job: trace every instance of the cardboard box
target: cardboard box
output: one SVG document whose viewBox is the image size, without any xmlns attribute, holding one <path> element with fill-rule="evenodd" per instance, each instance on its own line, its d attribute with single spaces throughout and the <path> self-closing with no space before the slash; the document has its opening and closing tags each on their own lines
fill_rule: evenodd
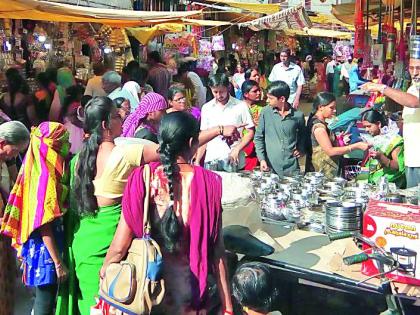
<svg viewBox="0 0 420 315">
<path fill-rule="evenodd" d="M 398 282 L 414 285 L 420 285 L 420 241 L 419 237 L 420 231 L 420 206 L 393 203 L 371 200 L 364 214 L 363 223 L 363 234 L 375 242 L 378 246 L 382 247 L 396 259 L 400 263 L 401 269 L 390 274 L 387 276 Z M 371 276 L 379 273 L 375 262 L 370 260 L 362 264 L 362 273 Z M 364 248 L 370 253 L 369 247 Z"/>
</svg>

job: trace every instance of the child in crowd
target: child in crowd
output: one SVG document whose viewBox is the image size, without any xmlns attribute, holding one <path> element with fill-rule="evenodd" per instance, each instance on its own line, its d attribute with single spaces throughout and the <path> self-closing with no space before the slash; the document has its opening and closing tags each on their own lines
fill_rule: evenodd
<svg viewBox="0 0 420 315">
<path fill-rule="evenodd" d="M 244 314 L 251 315 L 266 315 L 272 310 L 274 301 L 278 298 L 279 292 L 275 286 L 275 282 L 273 276 L 269 267 L 265 264 L 257 262 L 252 262 L 241 265 L 236 271 L 232 280 L 232 285 L 233 295 L 235 299 L 241 306 Z"/>
</svg>

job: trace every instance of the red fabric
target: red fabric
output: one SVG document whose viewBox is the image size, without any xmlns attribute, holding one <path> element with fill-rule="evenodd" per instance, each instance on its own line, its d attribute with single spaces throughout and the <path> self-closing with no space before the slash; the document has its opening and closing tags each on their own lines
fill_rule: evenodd
<svg viewBox="0 0 420 315">
<path fill-rule="evenodd" d="M 364 57 L 365 37 L 365 28 L 363 20 L 363 15 L 364 1 L 362 0 L 357 0 L 355 3 L 355 30 L 354 51 L 354 58 L 359 58 Z"/>
<path fill-rule="evenodd" d="M 243 150 L 244 151 L 246 155 L 245 160 L 245 166 L 244 170 L 248 170 L 251 171 L 255 169 L 255 167 L 257 167 L 259 163 L 258 159 L 256 155 L 255 146 L 254 142 L 251 141 Z"/>
<path fill-rule="evenodd" d="M 199 166 L 194 166 L 194 176 L 191 185 L 191 209 L 189 225 L 190 237 L 190 251 L 189 255 L 190 263 L 190 268 L 193 275 L 192 280 L 193 305 L 194 309 L 200 309 L 206 297 L 207 283 L 207 277 L 209 269 L 209 262 L 212 258 L 211 253 L 216 247 L 220 230 L 222 215 L 221 199 L 222 195 L 222 181 L 220 176 Z M 145 184 L 143 178 L 143 166 L 133 171 L 128 180 L 122 200 L 122 212 L 129 227 L 138 238 L 143 236 L 143 204 L 145 189 Z M 160 164 L 158 163 L 150 163 L 151 170 L 152 174 Z"/>
</svg>

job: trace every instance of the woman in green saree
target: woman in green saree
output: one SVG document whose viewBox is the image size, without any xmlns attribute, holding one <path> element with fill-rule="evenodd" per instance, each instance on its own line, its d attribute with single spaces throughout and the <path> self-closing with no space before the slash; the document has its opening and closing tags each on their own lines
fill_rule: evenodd
<svg viewBox="0 0 420 315">
<path fill-rule="evenodd" d="M 144 163 L 158 160 L 157 145 L 130 144 L 115 146 L 114 139 L 120 135 L 122 130 L 122 120 L 116 107 L 108 97 L 95 97 L 86 105 L 84 126 L 85 136 L 81 152 L 72 159 L 70 166 L 71 175 L 70 198 L 70 208 L 65 218 L 65 262 L 69 269 L 69 278 L 67 283 L 61 286 L 55 314 L 90 314 L 91 307 L 95 305 L 95 298 L 98 294 L 99 288 L 99 272 L 118 225 L 121 211 L 121 199 L 128 177 L 133 169 Z"/>
<path fill-rule="evenodd" d="M 387 127 L 387 122 L 383 114 L 375 110 L 368 110 L 362 117 L 363 124 L 369 134 L 374 137 L 373 140 L 373 149 L 370 153 L 371 158 L 368 163 L 369 171 L 368 181 L 373 184 L 377 184 L 381 177 L 385 176 L 388 180 L 388 182 L 395 183 L 398 188 L 405 188 L 406 184 L 405 178 L 404 149 L 404 143 L 403 139 L 398 133 L 399 130 L 397 126 L 394 128 Z"/>
</svg>

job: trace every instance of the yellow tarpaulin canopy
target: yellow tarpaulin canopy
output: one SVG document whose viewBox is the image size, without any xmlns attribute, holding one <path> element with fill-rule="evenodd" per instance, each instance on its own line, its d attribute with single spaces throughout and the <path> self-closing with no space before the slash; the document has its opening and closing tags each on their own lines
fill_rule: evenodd
<svg viewBox="0 0 420 315">
<path fill-rule="evenodd" d="M 205 26 L 224 26 L 231 25 L 232 23 L 225 21 L 206 20 L 191 19 L 187 18 L 183 18 L 182 21 L 185 22 L 183 23 L 188 25 Z"/>
<path fill-rule="evenodd" d="M 157 36 L 163 35 L 167 33 L 176 33 L 181 32 L 185 30 L 185 26 L 181 24 L 173 23 L 165 23 L 157 25 L 151 27 L 142 27 L 132 28 L 130 27 L 126 28 L 127 32 L 132 36 L 136 38 L 139 42 L 145 45 L 152 39 Z"/>
<path fill-rule="evenodd" d="M 354 25 L 352 24 L 347 24 L 337 19 L 334 15 L 330 14 L 327 14 L 317 13 L 316 16 L 309 16 L 311 22 L 319 24 L 335 24 L 347 27 L 351 27 Z"/>
<path fill-rule="evenodd" d="M 280 3 L 272 4 L 263 4 L 255 2 L 256 3 L 241 2 L 237 2 L 229 0 L 207 0 L 205 1 L 220 4 L 224 4 L 233 7 L 256 13 L 265 14 L 273 14 L 280 11 L 281 10 Z M 283 0 L 279 2 L 284 2 L 284 0 Z"/>
<path fill-rule="evenodd" d="M 202 11 L 173 12 L 159 11 L 134 11 L 128 10 L 106 9 L 86 7 L 44 1 L 32 0 L 0 0 L 0 18 L 40 20 L 58 22 L 88 22 L 106 24 L 116 26 L 139 26 L 163 23 L 166 22 L 181 22 L 182 18 L 192 17 L 201 15 Z"/>
<path fill-rule="evenodd" d="M 310 28 L 312 29 L 302 30 L 292 29 L 288 29 L 284 31 L 286 35 L 310 36 L 315 37 L 324 37 L 342 39 L 351 39 L 352 37 L 352 33 L 338 31 L 332 30 L 319 29 L 315 28 Z"/>
<path fill-rule="evenodd" d="M 227 22 L 220 21 L 204 20 L 186 19 L 182 19 L 183 23 L 164 23 L 160 24 L 150 27 L 126 27 L 126 29 L 130 35 L 136 38 L 140 42 L 145 45 L 152 39 L 157 36 L 163 35 L 169 33 L 176 33 L 181 32 L 185 30 L 185 25 L 211 26 L 220 26 L 231 25 L 231 23 Z"/>
<path fill-rule="evenodd" d="M 344 23 L 349 24 L 354 24 L 355 2 L 351 2 L 353 3 L 348 3 L 336 5 L 332 5 L 332 13 L 336 18 Z M 373 13 L 378 11 L 379 7 L 379 0 L 370 0 L 369 5 L 369 12 Z M 377 16 L 373 14 L 369 14 L 369 20 L 373 22 L 375 21 L 377 24 Z M 400 1 L 396 0 L 394 8 L 400 7 Z M 383 12 L 385 12 L 385 5 L 382 5 Z M 363 9 L 366 11 L 366 8 Z"/>
</svg>

